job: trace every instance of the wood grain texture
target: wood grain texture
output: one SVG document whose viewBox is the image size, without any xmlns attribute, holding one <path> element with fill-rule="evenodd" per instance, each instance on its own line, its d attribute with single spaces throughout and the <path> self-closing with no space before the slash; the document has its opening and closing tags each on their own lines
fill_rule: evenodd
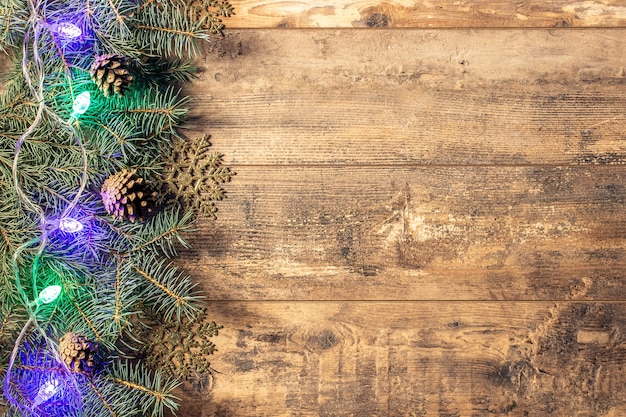
<svg viewBox="0 0 626 417">
<path fill-rule="evenodd" d="M 194 276 L 200 277 L 209 297 L 214 300 L 515 300 L 563 300 L 572 287 L 585 282 L 589 299 L 623 299 L 626 294 L 626 283 L 622 280 L 626 256 L 623 244 L 626 222 L 626 171 L 620 166 L 535 167 L 247 167 L 236 167 L 237 175 L 227 187 L 229 198 L 219 203 L 218 221 L 203 221 L 189 239 L 194 249 L 181 253 L 185 267 Z"/>
<path fill-rule="evenodd" d="M 207 390 L 207 380 L 184 386 L 182 415 L 199 417 L 362 416 L 513 416 L 621 416 L 626 406 L 626 381 L 621 375 L 626 353 L 626 305 L 601 303 L 522 303 L 500 302 L 478 303 L 408 303 L 394 302 L 374 303 L 220 302 L 211 304 L 209 315 L 226 325 L 217 340 L 220 349 L 211 363 L 217 371 L 212 388 Z"/>
<path fill-rule="evenodd" d="M 184 385 L 184 416 L 590 416 L 619 417 L 626 408 L 625 381 L 621 374 L 626 358 L 623 338 L 626 315 L 624 276 L 626 119 L 626 58 L 622 30 L 382 30 L 370 31 L 340 30 L 232 30 L 208 49 L 194 93 L 191 135 L 210 131 L 214 147 L 237 172 L 215 222 L 201 221 L 180 260 L 212 300 L 209 316 L 226 326 L 217 341 L 220 350 L 212 362 L 218 372 L 213 379 Z"/>
<path fill-rule="evenodd" d="M 226 164 L 284 165 L 319 164 L 328 165 L 424 165 L 429 164 L 462 165 L 623 163 L 626 159 L 626 30 L 561 31 L 552 33 L 546 30 L 438 30 L 370 31 L 336 30 L 293 31 L 250 30 L 228 32 L 223 40 L 212 45 L 201 65 L 202 74 L 193 86 L 195 133 L 210 132 L 216 148 L 225 154 Z"/>
<path fill-rule="evenodd" d="M 236 15 L 226 21 L 229 28 L 266 28 L 279 27 L 302 28 L 339 27 L 345 28 L 354 27 L 396 27 L 405 28 L 456 27 L 499 27 L 503 28 L 526 27 L 623 27 L 626 23 L 626 4 L 623 0 L 603 1 L 582 1 L 560 0 L 547 2 L 541 1 L 490 0 L 484 1 L 407 1 L 403 0 L 369 1 L 337 0 L 327 1 L 237 0 L 232 2 L 235 8 Z"/>
</svg>

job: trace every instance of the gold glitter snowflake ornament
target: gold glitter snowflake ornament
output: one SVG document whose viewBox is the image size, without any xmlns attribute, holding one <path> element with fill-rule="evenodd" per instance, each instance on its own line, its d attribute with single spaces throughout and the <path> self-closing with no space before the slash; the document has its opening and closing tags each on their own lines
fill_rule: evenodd
<svg viewBox="0 0 626 417">
<path fill-rule="evenodd" d="M 185 205 L 192 208 L 196 211 L 215 218 L 216 207 L 214 202 L 224 199 L 224 191 L 222 184 L 229 181 L 234 174 L 230 169 L 222 166 L 222 155 L 209 150 L 210 144 L 206 136 L 192 141 L 177 140 L 171 155 L 166 165 L 163 176 L 163 182 L 171 193 Z"/>
</svg>

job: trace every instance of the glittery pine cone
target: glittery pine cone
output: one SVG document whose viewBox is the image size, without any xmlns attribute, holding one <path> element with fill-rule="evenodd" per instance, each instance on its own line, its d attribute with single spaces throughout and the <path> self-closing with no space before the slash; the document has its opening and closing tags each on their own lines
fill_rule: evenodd
<svg viewBox="0 0 626 417">
<path fill-rule="evenodd" d="M 152 211 L 154 205 L 157 192 L 151 191 L 142 177 L 137 176 L 135 170 L 130 170 L 124 169 L 108 177 L 103 183 L 100 194 L 107 212 L 117 219 L 127 219 L 133 222 L 136 220 L 141 220 Z"/>
<path fill-rule="evenodd" d="M 95 342 L 90 341 L 84 336 L 70 332 L 64 335 L 59 341 L 59 349 L 61 357 L 70 370 L 78 372 L 89 372 L 93 371 L 95 364 L 95 357 L 99 348 Z"/>
<path fill-rule="evenodd" d="M 123 96 L 125 92 L 130 86 L 134 78 L 129 69 L 130 63 L 127 57 L 117 54 L 106 54 L 108 55 L 97 56 L 92 65 L 90 71 L 92 79 L 103 93 L 107 97 L 115 93 Z"/>
</svg>

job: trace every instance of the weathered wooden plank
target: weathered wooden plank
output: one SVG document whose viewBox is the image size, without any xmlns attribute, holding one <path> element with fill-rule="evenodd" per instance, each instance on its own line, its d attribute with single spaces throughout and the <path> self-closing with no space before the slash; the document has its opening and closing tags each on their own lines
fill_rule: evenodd
<svg viewBox="0 0 626 417">
<path fill-rule="evenodd" d="M 227 186 L 228 198 L 220 203 L 217 223 L 205 219 L 189 237 L 194 249 L 182 252 L 181 261 L 192 275 L 198 278 L 212 300 L 247 300 L 455 300 L 559 300 L 584 280 L 590 299 L 623 299 L 626 295 L 626 250 L 623 244 L 626 233 L 626 171 L 621 166 L 548 167 L 236 167 L 237 174 Z"/>
<path fill-rule="evenodd" d="M 227 21 L 227 26 L 233 28 L 259 28 L 282 27 L 298 28 L 321 27 L 495 27 L 503 28 L 520 27 L 620 27 L 626 26 L 626 4 L 623 0 L 603 1 L 582 1 L 560 0 L 547 2 L 543 1 L 442 1 L 405 1 L 401 0 L 375 1 L 360 1 L 344 0 L 322 1 L 239 0 L 232 2 L 236 9 L 237 14 Z"/>
<path fill-rule="evenodd" d="M 626 304 L 564 302 L 559 304 L 495 302 L 420 303 L 254 302 L 220 302 L 211 304 L 209 315 L 226 326 L 216 340 L 219 349 L 211 364 L 218 371 L 210 391 L 199 384 L 184 386 L 182 416 L 272 416 L 480 416 L 495 415 L 520 416 L 619 416 L 626 406 L 626 381 L 622 376 L 626 360 Z"/>
<path fill-rule="evenodd" d="M 250 30 L 230 33 L 215 45 L 201 65 L 200 80 L 193 85 L 195 130 L 211 132 L 217 149 L 225 153 L 227 163 L 240 164 L 554 164 L 619 163 L 626 161 L 626 43 L 626 30 L 561 31 L 553 34 L 544 30 L 433 30 L 375 31 L 334 30 L 297 31 Z"/>
</svg>

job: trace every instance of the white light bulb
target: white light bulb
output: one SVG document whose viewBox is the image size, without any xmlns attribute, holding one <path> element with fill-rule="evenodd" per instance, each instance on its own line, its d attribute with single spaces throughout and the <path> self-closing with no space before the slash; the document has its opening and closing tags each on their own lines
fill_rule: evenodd
<svg viewBox="0 0 626 417">
<path fill-rule="evenodd" d="M 44 304 L 48 304 L 52 302 L 57 299 L 61 292 L 63 288 L 59 285 L 52 285 L 43 289 L 39 294 L 38 301 Z"/>
<path fill-rule="evenodd" d="M 82 115 L 86 112 L 90 105 L 90 95 L 89 91 L 84 91 L 75 98 L 73 104 L 73 108 L 74 116 Z"/>
<path fill-rule="evenodd" d="M 67 40 L 74 40 L 78 38 L 82 35 L 82 30 L 77 26 L 71 23 L 67 22 L 57 24 L 56 30 L 59 35 Z"/>
<path fill-rule="evenodd" d="M 77 233 L 83 230 L 83 224 L 75 219 L 68 217 L 63 217 L 59 222 L 59 229 L 65 232 L 70 233 Z"/>
<path fill-rule="evenodd" d="M 44 384 L 40 387 L 36 396 L 33 402 L 33 408 L 38 406 L 44 403 L 57 393 L 59 391 L 60 385 L 59 381 L 56 379 L 51 379 Z"/>
</svg>

